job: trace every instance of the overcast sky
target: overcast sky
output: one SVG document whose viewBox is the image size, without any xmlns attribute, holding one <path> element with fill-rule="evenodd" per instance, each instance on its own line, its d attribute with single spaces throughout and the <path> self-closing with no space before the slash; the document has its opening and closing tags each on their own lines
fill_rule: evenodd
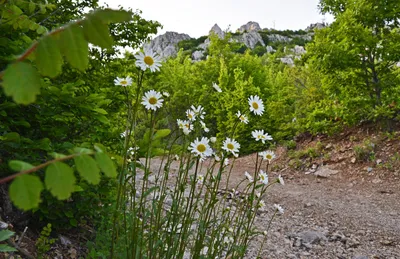
<svg viewBox="0 0 400 259">
<path fill-rule="evenodd" d="M 124 7 L 131 7 L 135 10 L 138 9 L 143 11 L 142 18 L 159 21 L 163 25 L 163 29 L 158 33 L 161 34 L 167 31 L 172 31 L 189 34 L 192 38 L 207 35 L 212 26 L 216 23 L 220 26 L 222 30 L 226 30 L 230 26 L 230 30 L 234 31 L 242 25 L 250 21 L 254 21 L 259 23 L 261 28 L 275 28 L 280 30 L 289 29 L 295 30 L 300 29 L 305 29 L 309 24 L 323 21 L 332 22 L 332 17 L 320 15 L 317 7 L 319 0 L 99 0 L 108 3 L 110 7 L 116 8 L 120 5 Z"/>
</svg>

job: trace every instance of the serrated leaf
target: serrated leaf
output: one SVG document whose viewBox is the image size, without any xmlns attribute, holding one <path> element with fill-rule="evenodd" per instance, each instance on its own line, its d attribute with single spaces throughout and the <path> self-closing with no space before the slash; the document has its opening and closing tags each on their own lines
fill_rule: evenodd
<svg viewBox="0 0 400 259">
<path fill-rule="evenodd" d="M 7 230 L 1 230 L 0 233 L 0 242 L 3 241 L 4 241 L 8 239 L 15 234 L 14 232 Z"/>
<path fill-rule="evenodd" d="M 171 131 L 170 129 L 159 129 L 161 130 L 157 130 L 154 135 L 153 138 L 154 139 L 158 139 L 163 138 L 169 135 Z"/>
<path fill-rule="evenodd" d="M 48 35 L 42 39 L 40 41 L 37 47 L 36 52 L 36 63 L 39 71 L 42 75 L 50 77 L 55 77 L 61 73 L 62 69 L 62 65 L 63 61 L 61 53 L 58 45 L 56 39 Z"/>
<path fill-rule="evenodd" d="M 107 154 L 101 152 L 97 152 L 95 155 L 95 158 L 99 167 L 103 171 L 105 175 L 112 178 L 117 176 L 117 173 L 116 168 L 113 161 L 111 160 Z"/>
<path fill-rule="evenodd" d="M 5 244 L 0 244 L 0 252 L 13 252 L 18 251 L 18 250 L 12 247 Z"/>
<path fill-rule="evenodd" d="M 74 67 L 82 71 L 83 71 L 87 68 L 89 61 L 88 57 L 89 53 L 88 43 L 85 38 L 82 28 L 75 24 L 68 27 L 62 32 L 59 40 L 62 52 L 65 56 L 66 60 Z"/>
<path fill-rule="evenodd" d="M 23 171 L 28 170 L 34 168 L 34 166 L 30 164 L 23 161 L 16 160 L 12 160 L 8 162 L 10 168 L 15 171 Z"/>
<path fill-rule="evenodd" d="M 86 180 L 88 182 L 92 184 L 98 184 L 100 181 L 100 170 L 96 162 L 93 158 L 88 155 L 83 155 L 79 156 L 74 158 L 74 159 L 77 170 L 82 178 Z"/>
<path fill-rule="evenodd" d="M 66 164 L 61 162 L 55 162 L 47 167 L 45 175 L 45 182 L 46 188 L 50 191 L 52 195 L 56 197 L 60 200 L 68 199 L 71 195 L 71 194 L 75 189 L 75 185 L 76 179 L 74 175 L 73 169 Z"/>
<path fill-rule="evenodd" d="M 22 175 L 17 177 L 11 184 L 9 190 L 10 197 L 15 206 L 23 210 L 29 210 L 38 207 L 40 201 L 40 194 L 43 189 L 43 185 L 39 177 L 25 174 L 27 175 Z"/>
<path fill-rule="evenodd" d="M 115 23 L 124 22 L 128 21 L 132 19 L 132 14 L 133 13 L 122 10 L 103 9 L 105 10 L 99 10 L 94 13 L 93 12 L 93 16 L 99 17 L 103 22 L 108 23 Z"/>
<path fill-rule="evenodd" d="M 91 15 L 93 16 L 90 16 L 85 20 L 83 24 L 83 28 L 84 34 L 87 40 L 95 45 L 96 45 L 103 48 L 111 48 L 113 44 L 113 40 L 111 36 L 110 35 L 108 25 L 103 22 L 99 17 L 95 16 Z"/>
<path fill-rule="evenodd" d="M 10 65 L 6 68 L 3 78 L 3 85 L 4 91 L 7 96 L 11 96 L 16 103 L 26 105 L 35 102 L 36 98 L 36 95 L 40 94 L 40 87 L 41 85 L 40 76 L 36 69 L 30 64 L 23 62 L 18 62 Z"/>
</svg>

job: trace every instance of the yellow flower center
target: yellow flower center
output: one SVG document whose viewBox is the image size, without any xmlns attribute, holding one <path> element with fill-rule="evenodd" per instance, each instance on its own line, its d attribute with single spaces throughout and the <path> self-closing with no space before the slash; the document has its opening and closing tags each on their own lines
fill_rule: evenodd
<svg viewBox="0 0 400 259">
<path fill-rule="evenodd" d="M 152 57 L 150 56 L 145 56 L 144 59 L 145 64 L 149 66 L 153 65 L 154 63 L 154 61 Z"/>
<path fill-rule="evenodd" d="M 265 180 L 265 176 L 262 174 L 261 173 L 260 178 L 263 182 Z"/>
<path fill-rule="evenodd" d="M 264 137 L 262 135 L 258 135 L 257 137 L 258 139 L 262 139 Z"/>
<path fill-rule="evenodd" d="M 244 116 L 240 116 L 240 120 L 243 121 L 245 120 Z"/>
<path fill-rule="evenodd" d="M 233 150 L 234 149 L 234 145 L 232 143 L 228 143 L 227 146 L 228 149 Z"/>
<path fill-rule="evenodd" d="M 189 119 L 193 118 L 193 115 L 190 113 L 188 113 L 188 117 Z"/>
<path fill-rule="evenodd" d="M 123 85 L 125 85 L 129 83 L 125 80 L 122 80 L 121 83 Z"/>
<path fill-rule="evenodd" d="M 150 97 L 149 99 L 149 103 L 153 105 L 155 105 L 157 102 L 157 98 L 153 96 L 154 97 Z"/>
<path fill-rule="evenodd" d="M 259 107 L 259 106 L 257 102 L 253 102 L 252 105 L 252 106 L 256 111 Z"/>
<path fill-rule="evenodd" d="M 272 160 L 272 155 L 268 154 L 267 153 L 266 158 L 270 160 L 271 158 Z"/>
<path fill-rule="evenodd" d="M 206 151 L 206 146 L 204 144 L 200 144 L 197 146 L 197 150 L 202 153 Z"/>
</svg>

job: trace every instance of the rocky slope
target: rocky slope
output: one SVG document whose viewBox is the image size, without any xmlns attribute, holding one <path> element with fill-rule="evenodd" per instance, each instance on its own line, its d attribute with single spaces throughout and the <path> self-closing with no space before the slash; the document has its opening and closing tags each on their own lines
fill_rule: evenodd
<svg viewBox="0 0 400 259">
<path fill-rule="evenodd" d="M 311 41 L 315 29 L 320 29 L 326 26 L 321 23 L 312 24 L 302 31 L 292 32 L 294 31 L 279 31 L 266 28 L 262 29 L 258 23 L 253 21 L 251 21 L 241 26 L 232 35 L 231 41 L 234 43 L 242 44 L 247 48 L 252 50 L 258 47 L 262 49 L 267 53 L 276 52 L 274 47 L 280 44 L 296 46 L 293 48 L 285 48 L 286 56 L 280 59 L 282 62 L 290 65 L 294 65 L 294 59 L 298 58 L 305 53 L 305 47 L 295 44 L 299 42 L 304 43 Z M 226 34 L 216 23 L 210 30 L 208 36 L 195 39 L 190 37 L 189 35 L 175 32 L 167 32 L 164 34 L 156 37 L 145 46 L 151 49 L 163 58 L 175 57 L 179 50 L 179 43 L 183 41 L 187 42 L 191 44 L 190 50 L 193 61 L 204 59 L 206 56 L 206 51 L 210 43 L 210 35 L 215 34 L 221 39 L 225 38 Z M 206 38 L 203 42 L 198 42 L 198 39 Z"/>
</svg>

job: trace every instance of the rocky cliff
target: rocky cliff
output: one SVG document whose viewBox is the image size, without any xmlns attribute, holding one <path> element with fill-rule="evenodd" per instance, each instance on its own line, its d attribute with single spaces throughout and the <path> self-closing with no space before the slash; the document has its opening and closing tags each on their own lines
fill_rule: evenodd
<svg viewBox="0 0 400 259">
<path fill-rule="evenodd" d="M 247 49 L 264 48 L 264 53 L 270 53 L 274 52 L 277 45 L 282 44 L 283 46 L 290 45 L 295 47 L 285 49 L 286 56 L 279 59 L 284 63 L 291 65 L 295 64 L 293 60 L 301 57 L 305 52 L 304 47 L 295 43 L 304 43 L 311 41 L 315 29 L 321 29 L 327 25 L 320 23 L 311 24 L 303 31 L 291 32 L 293 31 L 279 31 L 271 29 L 262 29 L 257 22 L 251 21 L 237 28 L 236 33 L 232 33 L 231 42 L 244 45 Z M 204 59 L 206 51 L 210 43 L 209 35 L 214 34 L 223 39 L 227 34 L 216 23 L 210 30 L 208 35 L 197 39 L 191 38 L 189 35 L 175 32 L 168 32 L 155 38 L 144 47 L 150 48 L 157 53 L 163 58 L 173 57 L 183 45 L 185 51 L 190 51 L 193 61 Z M 180 42 L 185 43 L 180 45 Z"/>
</svg>

